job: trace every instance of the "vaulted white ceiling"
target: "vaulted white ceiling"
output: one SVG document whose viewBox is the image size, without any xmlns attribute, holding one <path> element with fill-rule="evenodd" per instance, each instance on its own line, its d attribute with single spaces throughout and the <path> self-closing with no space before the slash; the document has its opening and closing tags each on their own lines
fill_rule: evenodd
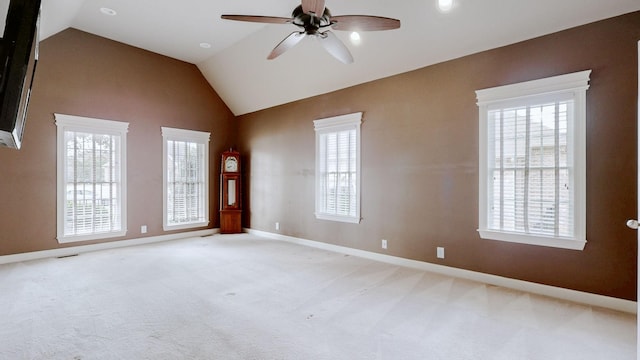
<svg viewBox="0 0 640 360">
<path fill-rule="evenodd" d="M 481 51 L 509 44 L 640 9 L 640 0 L 454 0 L 454 8 L 446 13 L 439 11 L 436 0 L 325 0 L 333 15 L 365 14 L 401 19 L 401 28 L 396 30 L 362 33 L 360 45 L 351 44 L 348 33 L 334 31 L 350 50 L 355 58 L 354 64 L 344 65 L 333 58 L 312 38 L 308 38 L 289 51 L 274 60 L 265 59 L 272 48 L 297 28 L 292 25 L 260 24 L 220 20 L 221 14 L 243 14 L 288 17 L 300 1 L 293 0 L 42 0 L 41 38 L 46 38 L 71 27 L 197 65 L 207 80 L 236 115 L 247 113 L 400 73 Z M 115 10 L 118 14 L 110 17 L 99 10 L 104 7 Z M 211 48 L 202 48 L 199 43 L 209 43 Z"/>
</svg>

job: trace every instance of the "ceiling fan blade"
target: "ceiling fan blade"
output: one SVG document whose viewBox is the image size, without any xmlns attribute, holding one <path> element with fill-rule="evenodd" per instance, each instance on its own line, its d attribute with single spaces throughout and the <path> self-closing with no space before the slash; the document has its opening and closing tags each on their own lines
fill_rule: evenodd
<svg viewBox="0 0 640 360">
<path fill-rule="evenodd" d="M 331 27 L 335 30 L 350 31 L 367 31 L 390 30 L 400 28 L 400 20 L 384 17 L 361 15 L 344 15 L 342 16 L 332 16 L 330 20 L 334 23 Z"/>
<path fill-rule="evenodd" d="M 283 24 L 291 23 L 292 19 L 291 18 L 264 16 L 240 15 L 221 15 L 222 19 L 239 21 L 252 22 L 262 23 Z"/>
<path fill-rule="evenodd" d="M 325 0 L 302 0 L 302 4 L 301 2 L 302 8 L 304 13 L 308 13 L 312 12 L 316 14 L 316 16 L 321 17 L 323 16 L 325 8 Z"/>
<path fill-rule="evenodd" d="M 318 36 L 319 40 L 323 46 L 330 54 L 343 63 L 348 64 L 353 63 L 353 58 L 347 47 L 343 43 L 337 36 L 330 31 L 326 31 Z"/>
<path fill-rule="evenodd" d="M 268 60 L 274 59 L 297 44 L 299 42 L 307 35 L 303 32 L 293 32 L 278 44 L 272 51 L 267 58 Z"/>
</svg>

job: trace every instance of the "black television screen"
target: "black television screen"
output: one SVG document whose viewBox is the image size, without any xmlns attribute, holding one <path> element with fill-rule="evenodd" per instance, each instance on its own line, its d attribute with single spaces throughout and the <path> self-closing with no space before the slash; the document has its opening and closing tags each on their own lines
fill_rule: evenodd
<svg viewBox="0 0 640 360">
<path fill-rule="evenodd" d="M 11 0 L 8 7 L 3 36 L 0 43 L 0 146 L 20 149 L 22 142 L 27 111 L 33 78 L 38 58 L 40 0 Z"/>
</svg>

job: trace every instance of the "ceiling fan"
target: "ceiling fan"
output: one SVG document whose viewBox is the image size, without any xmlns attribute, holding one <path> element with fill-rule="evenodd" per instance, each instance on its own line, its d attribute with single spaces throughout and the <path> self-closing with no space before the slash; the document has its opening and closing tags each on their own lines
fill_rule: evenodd
<svg viewBox="0 0 640 360">
<path fill-rule="evenodd" d="M 347 48 L 338 37 L 328 29 L 347 31 L 371 31 L 390 30 L 400 28 L 400 21 L 392 18 L 363 15 L 352 15 L 332 16 L 329 9 L 325 7 L 325 0 L 302 0 L 300 5 L 294 9 L 290 18 L 267 16 L 239 15 L 222 15 L 221 19 L 251 22 L 278 24 L 292 24 L 300 27 L 302 31 L 295 31 L 285 38 L 272 50 L 266 59 L 274 59 L 294 46 L 307 36 L 312 36 L 318 39 L 327 52 L 343 63 L 348 64 L 353 62 L 353 57 Z"/>
</svg>

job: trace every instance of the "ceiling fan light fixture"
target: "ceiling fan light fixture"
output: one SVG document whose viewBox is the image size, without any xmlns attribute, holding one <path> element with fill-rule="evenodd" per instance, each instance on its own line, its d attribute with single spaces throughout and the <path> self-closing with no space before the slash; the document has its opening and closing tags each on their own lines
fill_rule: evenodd
<svg viewBox="0 0 640 360">
<path fill-rule="evenodd" d="M 361 37 L 359 33 L 355 31 L 350 34 L 350 39 L 353 45 L 359 45 L 361 42 Z"/>
<path fill-rule="evenodd" d="M 438 7 L 441 12 L 447 12 L 451 11 L 454 5 L 454 0 L 438 0 Z"/>
</svg>

